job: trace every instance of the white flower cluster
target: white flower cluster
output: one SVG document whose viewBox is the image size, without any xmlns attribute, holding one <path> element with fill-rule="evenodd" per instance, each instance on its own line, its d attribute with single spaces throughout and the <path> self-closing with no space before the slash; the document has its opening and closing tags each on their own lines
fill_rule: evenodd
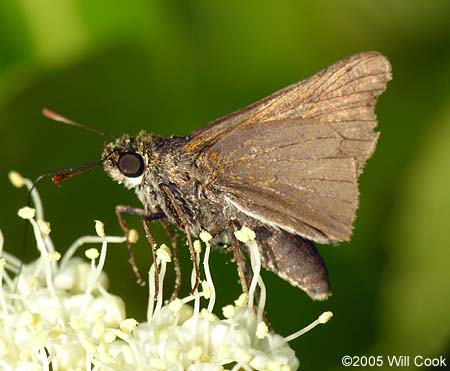
<svg viewBox="0 0 450 371">
<path fill-rule="evenodd" d="M 205 279 L 200 285 L 201 289 L 186 297 L 163 304 L 162 289 L 167 265 L 171 260 L 170 249 L 163 244 L 157 251 L 157 263 L 159 267 L 159 291 L 155 287 L 155 265 L 149 269 L 149 296 L 147 318 L 143 324 L 126 317 L 124 300 L 107 291 L 108 280 L 103 270 L 109 243 L 125 243 L 125 237 L 106 236 L 102 222 L 96 221 L 97 236 L 86 236 L 76 240 L 62 257 L 55 249 L 50 236 L 50 226 L 44 219 L 42 204 L 37 191 L 32 190 L 34 208 L 26 207 L 19 210 L 19 216 L 31 222 L 40 258 L 29 264 L 25 264 L 10 254 L 3 251 L 4 237 L 0 234 L 0 370 L 77 370 L 106 371 L 183 370 L 196 371 L 251 370 L 286 371 L 298 369 L 299 361 L 287 343 L 320 323 L 328 321 L 332 314 L 328 311 L 306 328 L 288 337 L 283 337 L 272 332 L 262 320 L 266 294 L 260 274 L 260 259 L 253 232 L 245 227 L 236 233 L 237 238 L 247 244 L 250 252 L 253 276 L 248 295 L 242 294 L 234 303 L 223 308 L 223 320 L 213 314 L 216 294 L 209 266 L 210 236 L 206 231 L 200 235 L 206 250 L 201 254 L 201 241 L 195 241 L 197 260 L 202 259 Z M 101 243 L 100 252 L 92 247 L 84 252 L 90 263 L 74 256 L 75 252 L 86 243 Z M 10 180 L 16 186 L 32 187 L 32 183 L 16 173 L 10 173 Z M 254 296 L 258 285 L 261 291 L 258 306 L 254 309 Z M 157 301 L 152 300 L 158 291 Z M 133 231 L 133 241 L 137 237 Z M 191 280 L 195 281 L 194 271 Z"/>
</svg>

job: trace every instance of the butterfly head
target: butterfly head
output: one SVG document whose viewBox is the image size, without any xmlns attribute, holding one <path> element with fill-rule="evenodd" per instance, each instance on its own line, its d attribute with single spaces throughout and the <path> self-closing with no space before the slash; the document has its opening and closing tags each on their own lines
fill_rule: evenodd
<svg viewBox="0 0 450 371">
<path fill-rule="evenodd" d="M 139 187 L 144 181 L 150 160 L 151 136 L 141 131 L 135 138 L 128 135 L 124 135 L 115 141 L 107 144 L 104 149 L 102 157 L 105 159 L 103 165 L 106 172 L 116 181 L 129 189 Z"/>
</svg>

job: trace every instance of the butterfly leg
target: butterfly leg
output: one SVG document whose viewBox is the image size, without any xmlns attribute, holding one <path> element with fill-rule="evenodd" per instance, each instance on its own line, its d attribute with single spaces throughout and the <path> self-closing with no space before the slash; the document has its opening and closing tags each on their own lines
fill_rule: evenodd
<svg viewBox="0 0 450 371">
<path fill-rule="evenodd" d="M 243 293 L 248 293 L 248 283 L 251 282 L 251 275 L 247 267 L 244 257 L 243 257 L 239 241 L 236 238 L 234 233 L 236 229 L 234 224 L 230 222 L 231 236 L 231 243 L 233 255 L 237 266 L 237 270 Z"/>
<path fill-rule="evenodd" d="M 193 263 L 194 267 L 195 275 L 195 282 L 193 287 L 192 288 L 191 293 L 193 293 L 197 290 L 200 280 L 200 273 L 199 266 L 197 258 L 193 244 L 189 228 L 186 223 L 185 228 L 185 232 L 187 237 L 189 248 L 191 259 Z"/>
<path fill-rule="evenodd" d="M 170 226 L 168 222 L 162 219 L 161 223 L 172 243 L 173 253 L 174 267 L 175 275 L 175 279 L 174 288 L 170 300 L 171 301 L 178 297 L 179 292 L 181 288 L 181 271 L 179 258 L 178 241 L 174 231 Z"/>
<path fill-rule="evenodd" d="M 156 244 L 149 227 L 148 223 L 151 219 L 148 218 L 148 216 L 144 216 L 141 220 L 144 228 L 147 240 L 149 243 L 151 247 L 152 257 L 154 263 L 155 271 L 155 290 L 154 299 L 156 302 L 159 292 L 159 268 L 157 263 L 156 248 Z"/>
<path fill-rule="evenodd" d="M 135 275 L 138 284 L 142 286 L 145 285 L 145 281 L 142 277 L 137 266 L 135 258 L 133 253 L 131 244 L 129 240 L 129 229 L 127 224 L 123 216 L 125 214 L 136 215 L 147 218 L 147 220 L 153 220 L 163 218 L 164 214 L 161 212 L 156 212 L 150 215 L 143 209 L 133 207 L 124 205 L 118 205 L 115 210 L 118 220 L 119 224 L 124 232 L 127 239 L 127 246 L 129 257 L 129 262 Z"/>
<path fill-rule="evenodd" d="M 195 282 L 192 288 L 191 292 L 193 293 L 196 291 L 200 281 L 200 270 L 192 240 L 188 222 L 175 197 L 169 188 L 164 184 L 159 184 L 160 188 L 162 189 L 168 200 L 172 206 L 177 215 L 177 218 L 180 222 L 185 232 L 188 242 L 191 259 L 193 263 L 195 272 Z"/>
</svg>

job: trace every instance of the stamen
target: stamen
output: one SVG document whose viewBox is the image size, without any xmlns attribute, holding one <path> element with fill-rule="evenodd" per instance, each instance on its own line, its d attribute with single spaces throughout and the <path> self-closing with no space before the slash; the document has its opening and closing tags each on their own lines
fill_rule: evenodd
<svg viewBox="0 0 450 371">
<path fill-rule="evenodd" d="M 182 299 L 176 298 L 168 304 L 171 311 L 175 313 L 180 311 L 183 305 Z"/>
<path fill-rule="evenodd" d="M 38 225 L 40 230 L 42 234 L 47 235 L 49 235 L 51 231 L 50 223 L 47 222 L 41 219 L 40 219 L 38 220 L 37 221 Z"/>
<path fill-rule="evenodd" d="M 255 292 L 258 281 L 260 276 L 261 266 L 261 259 L 259 251 L 255 241 L 252 240 L 247 242 L 247 247 L 249 248 L 251 265 L 253 273 L 253 275 L 248 294 L 249 298 L 248 304 L 248 308 L 252 310 L 253 309 Z"/>
<path fill-rule="evenodd" d="M 230 304 L 231 305 L 226 305 L 226 306 L 222 308 L 222 310 L 224 317 L 229 319 L 234 317 L 236 313 L 236 310 L 234 306 Z"/>
<path fill-rule="evenodd" d="M 203 297 L 208 300 L 210 298 L 211 294 L 209 286 L 206 280 L 200 282 L 202 290 L 201 292 L 203 293 Z"/>
<path fill-rule="evenodd" d="M 155 284 L 155 266 L 156 262 L 153 262 L 149 270 L 148 277 L 149 275 L 149 297 L 147 307 L 147 322 L 152 323 L 153 318 L 154 300 L 156 291 Z"/>
<path fill-rule="evenodd" d="M 0 256 L 2 255 L 4 243 L 4 236 L 0 228 Z"/>
<path fill-rule="evenodd" d="M 0 258 L 0 305 L 2 309 L 2 313 L 4 317 L 6 315 L 8 314 L 8 310 L 4 292 L 1 288 L 3 287 L 3 278 L 5 271 L 6 264 L 6 260 L 4 258 Z M 1 349 L 0 351 L 0 358 L 1 356 Z M 0 345 L 0 349 L 2 348 Z"/>
<path fill-rule="evenodd" d="M 44 220 L 44 214 L 42 202 L 39 193 L 34 189 L 34 185 L 32 181 L 26 178 L 22 177 L 19 173 L 15 172 L 11 172 L 14 173 L 10 178 L 11 183 L 15 186 L 17 186 L 16 181 L 17 183 L 18 177 L 20 177 L 22 182 L 26 187 L 30 193 L 31 199 L 33 204 L 36 211 L 36 219 L 39 220 Z"/>
<path fill-rule="evenodd" d="M 18 210 L 18 213 L 17 213 L 20 218 L 25 219 L 31 220 L 32 219 L 35 217 L 35 209 L 31 208 L 32 207 L 25 206 Z"/>
<path fill-rule="evenodd" d="M 258 284 L 260 288 L 260 294 L 258 303 L 257 314 L 257 321 L 261 321 L 264 315 L 264 311 L 266 299 L 266 288 L 261 276 L 258 279 Z"/>
<path fill-rule="evenodd" d="M 99 237 L 103 238 L 107 235 L 105 235 L 104 223 L 103 223 L 99 220 L 95 220 L 95 228 L 96 232 Z"/>
<path fill-rule="evenodd" d="M 45 243 L 42 237 L 39 225 L 33 218 L 29 220 L 32 225 L 36 242 L 41 256 L 44 258 L 40 260 L 41 265 L 40 263 L 39 267 L 43 265 L 45 276 L 46 284 L 52 298 L 61 315 L 58 317 L 59 323 L 64 329 L 65 327 L 63 319 L 63 309 L 62 304 L 56 292 L 53 280 L 53 267 L 56 263 L 56 261 L 47 260 L 49 252 Z M 35 275 L 38 276 L 38 274 Z"/>
<path fill-rule="evenodd" d="M 12 278 L 9 276 L 7 271 L 6 270 L 6 269 L 11 270 L 8 266 L 8 261 L 6 261 L 6 265 L 4 270 L 3 271 L 2 277 L 3 281 L 6 285 L 9 291 L 6 292 L 11 292 L 14 290 L 15 284 Z M 5 256 L 5 253 L 2 255 Z M 15 274 L 14 270 L 13 273 Z M 0 288 L 1 290 L 1 286 Z"/>
<path fill-rule="evenodd" d="M 313 322 L 307 326 L 300 330 L 284 338 L 285 342 L 289 342 L 301 336 L 315 327 L 320 324 L 323 324 L 327 322 L 331 319 L 333 315 L 332 312 L 324 312 L 321 316 Z"/>
<path fill-rule="evenodd" d="M 157 298 L 156 305 L 155 309 L 153 313 L 153 317 L 157 317 L 162 307 L 163 301 L 163 287 L 165 272 L 166 274 L 167 263 L 171 261 L 170 256 L 170 251 L 166 245 L 162 245 L 157 251 L 157 264 L 160 263 L 159 278 L 159 286 Z"/>
<path fill-rule="evenodd" d="M 24 185 L 24 179 L 21 174 L 15 171 L 11 171 L 8 173 L 8 177 L 13 186 L 17 188 L 22 188 Z"/>
<path fill-rule="evenodd" d="M 100 254 L 96 248 L 90 248 L 85 251 L 85 256 L 89 259 L 91 260 L 91 264 L 93 261 L 95 264 L 95 260 L 99 257 Z"/>
<path fill-rule="evenodd" d="M 139 239 L 139 235 L 137 231 L 134 229 L 130 229 L 128 233 L 128 241 L 133 244 L 135 244 L 137 243 Z"/>
<path fill-rule="evenodd" d="M 17 273 L 19 272 L 22 262 L 18 259 L 12 255 L 5 251 L 3 251 L 1 255 L 2 256 L 6 259 L 6 269 L 16 274 Z"/>
<path fill-rule="evenodd" d="M 199 237 L 202 241 L 206 243 L 207 242 L 209 242 L 212 238 L 211 234 L 206 231 L 202 231 L 199 235 Z"/>
<path fill-rule="evenodd" d="M 121 330 L 129 334 L 137 327 L 138 323 L 135 319 L 131 318 L 130 318 L 123 320 L 120 324 L 120 326 L 119 326 Z"/>
<path fill-rule="evenodd" d="M 258 323 L 256 331 L 256 337 L 260 339 L 262 339 L 266 337 L 269 331 L 268 327 L 265 322 L 262 321 Z"/>
<path fill-rule="evenodd" d="M 200 312 L 200 302 L 201 294 L 199 294 L 198 287 L 196 287 L 197 282 L 197 278 L 196 265 L 194 262 L 194 266 L 192 270 L 191 277 L 191 287 L 194 288 L 195 286 L 195 290 L 192 294 L 193 297 L 194 295 L 194 310 L 192 318 L 193 322 L 192 347 L 196 345 L 197 332 L 198 326 L 198 320 Z M 200 262 L 200 252 L 197 251 L 195 254 L 196 254 L 196 262 Z"/>
<path fill-rule="evenodd" d="M 206 247 L 204 255 L 203 264 L 203 265 L 206 281 L 208 283 L 210 295 L 209 301 L 208 305 L 207 310 L 212 313 L 214 308 L 216 297 L 216 293 L 211 273 L 209 266 L 209 259 L 211 247 L 209 242 L 208 241 L 210 240 L 206 241 L 205 242 Z"/>
<path fill-rule="evenodd" d="M 102 245 L 98 264 L 95 268 L 95 261 L 96 260 L 92 259 L 93 269 L 90 276 L 88 281 L 87 288 L 84 295 L 85 299 L 85 304 L 81 312 L 84 316 L 88 308 L 87 306 L 92 292 L 93 291 L 102 271 L 105 263 L 107 251 L 108 244 L 106 239 L 102 238 Z"/>
<path fill-rule="evenodd" d="M 243 307 L 247 306 L 248 302 L 248 294 L 246 293 L 242 293 L 234 302 L 237 307 Z"/>
<path fill-rule="evenodd" d="M 80 247 L 86 244 L 93 244 L 100 243 L 104 241 L 111 243 L 120 244 L 126 241 L 126 237 L 110 236 L 106 236 L 105 238 L 101 238 L 97 236 L 83 236 L 74 241 L 68 249 L 62 258 L 60 264 L 60 270 L 64 270 L 69 262 Z"/>
</svg>

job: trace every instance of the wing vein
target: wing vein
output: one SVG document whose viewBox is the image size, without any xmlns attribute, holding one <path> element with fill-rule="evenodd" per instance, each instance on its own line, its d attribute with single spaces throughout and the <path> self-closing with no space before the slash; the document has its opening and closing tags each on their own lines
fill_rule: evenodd
<svg viewBox="0 0 450 371">
<path fill-rule="evenodd" d="M 344 63 L 342 66 L 328 76 L 328 81 L 330 81 L 328 85 L 324 87 L 323 91 L 327 91 L 330 86 L 335 83 L 338 79 L 342 77 L 342 75 L 340 75 L 336 78 L 337 74 L 342 72 L 342 70 L 346 70 L 345 73 L 349 72 L 364 62 L 365 62 L 370 59 L 379 57 L 377 55 L 373 56 L 374 55 L 369 55 L 365 57 L 360 59 L 357 63 L 353 64 L 350 69 L 348 69 L 348 65 Z M 319 84 L 313 92 L 309 94 L 309 96 L 314 95 L 319 88 L 320 86 Z M 323 74 L 326 75 L 326 73 Z"/>
</svg>

